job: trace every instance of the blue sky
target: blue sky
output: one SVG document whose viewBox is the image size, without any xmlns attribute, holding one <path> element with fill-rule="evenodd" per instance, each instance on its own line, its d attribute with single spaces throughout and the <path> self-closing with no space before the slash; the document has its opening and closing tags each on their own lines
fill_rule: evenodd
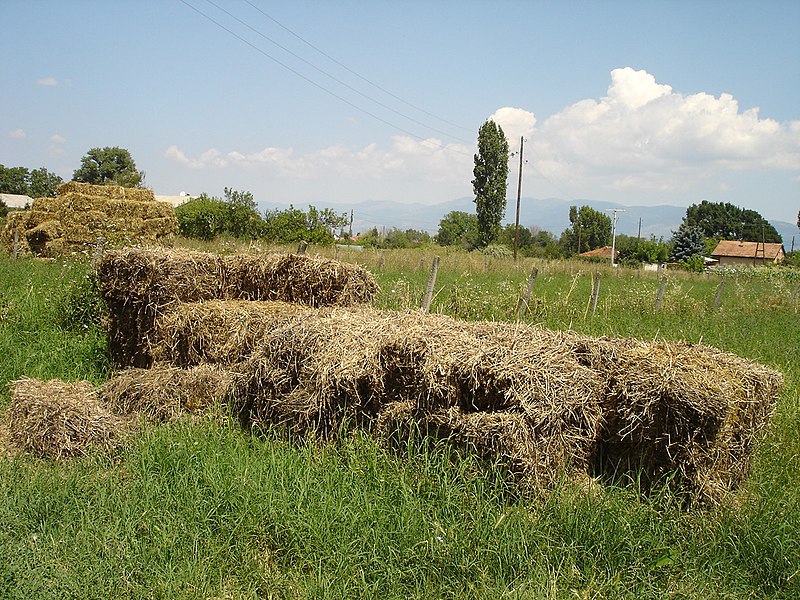
<svg viewBox="0 0 800 600">
<path fill-rule="evenodd" d="M 0 163 L 8 166 L 45 167 L 68 180 L 90 147 L 127 147 L 156 194 L 207 193 L 221 196 L 224 186 L 252 191 L 260 204 L 359 203 L 375 200 L 435 204 L 470 195 L 476 131 L 487 118 L 494 118 L 504 129 L 514 151 L 525 136 L 524 197 L 604 200 L 628 204 L 687 206 L 705 199 L 759 210 L 767 218 L 795 222 L 800 201 L 800 1 L 678 1 L 660 2 L 383 1 L 139 0 L 0 0 L 3 93 L 0 97 Z M 517 162 L 512 158 L 508 196 L 516 197 Z"/>
</svg>

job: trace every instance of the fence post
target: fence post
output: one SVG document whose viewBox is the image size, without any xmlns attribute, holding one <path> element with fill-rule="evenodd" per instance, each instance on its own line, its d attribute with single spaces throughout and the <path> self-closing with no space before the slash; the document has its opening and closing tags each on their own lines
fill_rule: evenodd
<svg viewBox="0 0 800 600">
<path fill-rule="evenodd" d="M 522 300 L 519 305 L 518 309 L 517 320 L 521 320 L 525 317 L 529 304 L 535 280 L 538 274 L 538 269 L 534 266 L 528 279 L 527 287 Z"/>
<path fill-rule="evenodd" d="M 379 254 L 378 267 L 382 269 L 384 268 L 385 264 L 385 259 L 384 252 L 382 249 Z"/>
<path fill-rule="evenodd" d="M 14 231 L 13 241 L 12 254 L 14 259 L 18 259 L 19 247 L 19 231 L 18 229 Z"/>
<path fill-rule="evenodd" d="M 663 299 L 667 283 L 667 279 L 666 275 L 662 276 L 656 299 L 655 308 L 656 311 L 660 311 L 663 305 Z"/>
<path fill-rule="evenodd" d="M 791 303 L 794 303 L 798 296 L 798 293 L 800 293 L 800 284 L 796 285 L 791 295 L 790 299 Z"/>
<path fill-rule="evenodd" d="M 713 302 L 712 306 L 714 310 L 718 309 L 720 305 L 723 292 L 726 286 L 727 281 L 724 279 L 722 279 L 717 289 Z"/>
<path fill-rule="evenodd" d="M 429 312 L 438 271 L 440 257 L 435 255 L 433 261 L 428 280 L 422 306 L 421 311 L 426 313 Z"/>
<path fill-rule="evenodd" d="M 592 293 L 590 302 L 591 308 L 591 314 L 593 318 L 595 316 L 596 308 L 599 294 L 600 282 L 600 271 L 594 271 L 592 277 L 593 285 L 592 289 Z M 587 310 L 589 308 L 587 305 Z M 586 315 L 583 317 L 586 318 Z"/>
<path fill-rule="evenodd" d="M 305 241 L 300 241 L 297 252 L 298 255 L 302 255 L 306 253 L 308 243 Z"/>
</svg>

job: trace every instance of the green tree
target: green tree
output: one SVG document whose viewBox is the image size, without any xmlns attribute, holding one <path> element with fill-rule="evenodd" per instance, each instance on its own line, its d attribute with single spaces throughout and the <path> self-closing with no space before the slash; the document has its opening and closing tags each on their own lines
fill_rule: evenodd
<svg viewBox="0 0 800 600">
<path fill-rule="evenodd" d="M 500 233 L 500 224 L 506 209 L 506 192 L 509 152 L 507 139 L 501 127 L 491 120 L 487 120 L 480 128 L 478 134 L 478 152 L 474 157 L 474 178 L 472 182 L 474 191 L 479 234 L 479 245 L 483 247 L 495 241 Z"/>
<path fill-rule="evenodd" d="M 719 239 L 747 241 L 759 241 L 781 243 L 782 239 L 776 229 L 756 211 L 737 207 L 729 203 L 715 203 L 704 200 L 699 204 L 688 206 L 684 220 L 685 225 L 700 227 L 706 237 L 715 237 Z"/>
<path fill-rule="evenodd" d="M 345 214 L 337 214 L 331 209 L 319 210 L 311 204 L 307 213 L 290 205 L 289 209 L 268 211 L 265 216 L 262 236 L 271 241 L 280 242 L 295 242 L 304 241 L 311 243 L 325 245 L 332 244 L 335 240 L 334 232 L 349 221 Z"/>
<path fill-rule="evenodd" d="M 588 206 L 584 205 L 579 208 L 572 205 L 569 210 L 569 219 L 571 226 L 562 235 L 561 243 L 566 249 L 569 254 L 577 254 L 610 245 L 612 241 L 612 222 L 609 216 Z"/>
<path fill-rule="evenodd" d="M 137 170 L 135 163 L 128 150 L 117 147 L 91 148 L 81 160 L 81 166 L 72 174 L 75 181 L 99 185 L 111 184 L 127 187 L 144 187 L 144 172 Z"/>
<path fill-rule="evenodd" d="M 0 193 L 27 195 L 35 198 L 55 196 L 58 186 L 63 183 L 62 178 L 43 167 L 29 171 L 26 167 L 19 167 L 7 168 L 0 164 Z"/>
<path fill-rule="evenodd" d="M 48 171 L 43 167 L 30 171 L 28 179 L 28 195 L 34 198 L 53 197 L 56 195 L 57 189 L 64 181 L 61 177 Z"/>
<path fill-rule="evenodd" d="M 618 253 L 618 259 L 621 264 L 634 266 L 644 263 L 648 263 L 652 264 L 665 262 L 669 259 L 670 253 L 670 246 L 659 239 L 657 239 L 653 236 L 649 239 L 643 239 L 631 236 L 623 235 L 617 235 L 616 244 L 616 250 Z"/>
<path fill-rule="evenodd" d="M 702 256 L 705 245 L 705 237 L 703 231 L 699 226 L 684 223 L 679 226 L 678 231 L 673 232 L 671 243 L 672 248 L 670 257 L 672 261 L 681 262 L 685 262 L 689 261 L 695 257 Z"/>
<path fill-rule="evenodd" d="M 29 174 L 27 168 L 21 167 L 14 167 L 8 168 L 0 164 L 0 193 L 27 195 L 28 191 L 28 182 Z"/>
<path fill-rule="evenodd" d="M 225 233 L 227 229 L 228 209 L 225 202 L 218 198 L 212 197 L 204 193 L 199 196 L 178 206 L 175 211 L 180 233 L 186 237 L 207 240 L 212 240 L 218 235 Z"/>
<path fill-rule="evenodd" d="M 472 250 L 477 246 L 479 238 L 478 220 L 476 215 L 461 211 L 451 211 L 440 220 L 438 232 L 435 237 L 436 243 L 442 246 L 449 246 L 458 245 L 468 250 Z"/>
</svg>

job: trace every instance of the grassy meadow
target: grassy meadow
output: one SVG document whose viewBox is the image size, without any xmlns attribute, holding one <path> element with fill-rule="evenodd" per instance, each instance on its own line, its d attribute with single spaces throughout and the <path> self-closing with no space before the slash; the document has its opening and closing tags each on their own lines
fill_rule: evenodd
<svg viewBox="0 0 800 600">
<path fill-rule="evenodd" d="M 787 382 L 770 429 L 758 449 L 746 487 L 717 507 L 684 509 L 667 490 L 642 499 L 634 480 L 616 487 L 588 488 L 566 481 L 542 497 L 520 499 L 499 474 L 439 443 L 412 442 L 400 453 L 387 451 L 360 432 L 324 446 L 290 444 L 279 433 L 246 434 L 220 408 L 205 417 L 183 419 L 166 425 L 147 425 L 114 455 L 94 454 L 67 462 L 40 460 L 12 451 L 5 432 L 0 432 L 0 598 L 517 598 L 800 598 L 800 271 L 760 270 L 711 276 L 669 272 L 660 307 L 655 306 L 661 283 L 656 274 L 581 262 L 499 259 L 441 249 L 385 251 L 315 248 L 310 251 L 366 266 L 382 285 L 375 306 L 392 309 L 419 308 L 434 255 L 442 256 L 431 309 L 465 319 L 514 320 L 532 268 L 538 269 L 525 322 L 591 334 L 702 342 L 766 364 L 783 372 Z M 0 413 L 9 403 L 8 382 L 23 376 L 101 382 L 112 372 L 85 261 L 14 260 L 0 254 Z M 231 252 L 243 248 L 231 241 L 212 246 L 183 243 L 194 248 Z M 600 288 L 594 315 L 590 303 L 593 273 L 599 272 Z"/>
</svg>

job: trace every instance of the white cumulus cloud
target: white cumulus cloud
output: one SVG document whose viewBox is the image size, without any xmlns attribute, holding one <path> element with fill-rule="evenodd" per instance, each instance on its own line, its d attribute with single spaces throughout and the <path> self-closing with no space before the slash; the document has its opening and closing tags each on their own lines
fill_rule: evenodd
<svg viewBox="0 0 800 600">
<path fill-rule="evenodd" d="M 36 80 L 36 84 L 47 87 L 53 87 L 58 86 L 58 80 L 53 77 L 47 77 Z"/>
<path fill-rule="evenodd" d="M 58 134 L 55 134 L 50 137 L 50 141 L 57 144 L 63 144 L 67 142 L 66 138 Z"/>
<path fill-rule="evenodd" d="M 12 130 L 8 133 L 8 137 L 9 137 L 13 139 L 24 139 L 27 137 L 27 133 L 22 129 L 21 128 L 17 128 L 17 129 Z"/>
<path fill-rule="evenodd" d="M 547 118 L 531 136 L 540 172 L 583 186 L 598 195 L 599 189 L 682 193 L 694 183 L 722 169 L 741 170 L 800 169 L 800 124 L 795 121 L 784 124 L 760 117 L 758 107 L 742 111 L 733 95 L 723 93 L 718 97 L 702 92 L 686 94 L 675 92 L 671 86 L 658 83 L 650 73 L 626 68 L 611 71 L 611 83 L 605 97 L 580 101 Z"/>
</svg>

